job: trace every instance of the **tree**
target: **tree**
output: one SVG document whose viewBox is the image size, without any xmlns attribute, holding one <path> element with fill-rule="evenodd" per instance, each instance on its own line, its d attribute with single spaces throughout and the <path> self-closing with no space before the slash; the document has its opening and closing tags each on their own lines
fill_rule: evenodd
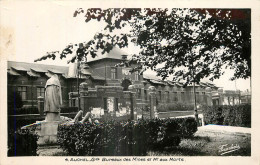
<svg viewBox="0 0 260 165">
<path fill-rule="evenodd" d="M 74 56 L 70 62 L 74 62 L 76 59 L 80 60 L 90 55 L 94 58 L 97 54 L 97 50 L 102 50 L 102 53 L 109 52 L 116 45 L 120 47 L 127 47 L 130 41 L 141 48 L 139 54 L 133 55 L 131 60 L 126 64 L 131 66 L 131 62 L 135 61 L 140 64 L 132 70 L 140 69 L 145 70 L 149 68 L 153 70 L 164 79 L 172 75 L 174 81 L 184 81 L 184 85 L 199 83 L 201 79 L 208 78 L 211 80 L 217 79 L 225 72 L 221 69 L 224 66 L 235 70 L 233 80 L 237 78 L 249 78 L 251 75 L 251 30 L 250 32 L 251 24 L 250 17 L 251 11 L 247 9 L 176 9 L 162 9 L 158 8 L 134 9 L 129 8 L 123 9 L 104 9 L 92 8 L 85 10 L 81 8 L 74 12 L 74 17 L 80 14 L 85 14 L 85 21 L 88 22 L 93 20 L 102 21 L 106 23 L 105 31 L 96 34 L 93 39 L 85 43 L 81 47 L 77 49 L 77 56 Z M 60 58 L 66 57 L 67 54 L 71 54 L 76 45 L 70 44 L 60 53 Z M 51 52 L 36 61 L 48 58 L 55 58 L 59 52 Z M 119 33 L 112 33 L 126 27 L 130 28 L 129 32 Z M 194 90 L 195 103 L 196 105 L 196 96 Z"/>
<path fill-rule="evenodd" d="M 94 58 L 97 54 L 97 50 L 102 50 L 102 53 L 109 52 L 116 45 L 120 47 L 128 47 L 129 40 L 140 47 L 141 51 L 138 55 L 134 55 L 132 59 L 142 64 L 143 69 L 149 68 L 156 71 L 159 76 L 166 78 L 170 75 L 174 75 L 173 79 L 176 81 L 181 80 L 185 80 L 185 85 L 194 82 L 198 82 L 202 79 L 208 77 L 212 80 L 219 78 L 224 72 L 221 67 L 225 65 L 228 68 L 235 69 L 235 75 L 231 78 L 249 78 L 251 74 L 251 51 L 250 10 L 214 9 L 128 9 L 96 9 L 92 8 L 87 10 L 79 9 L 75 11 L 74 16 L 84 13 L 86 18 L 86 22 L 93 20 L 104 21 L 108 24 L 105 28 L 108 33 L 104 32 L 96 34 L 93 39 L 85 43 L 78 49 L 79 44 L 69 44 L 61 53 L 57 51 L 51 52 L 36 61 L 50 58 L 54 59 L 58 53 L 61 59 L 72 53 L 76 46 L 77 55 L 72 58 L 70 62 L 74 62 L 77 58 L 81 59 L 90 55 Z M 112 34 L 115 30 L 125 28 L 127 25 L 131 28 L 128 33 Z"/>
</svg>

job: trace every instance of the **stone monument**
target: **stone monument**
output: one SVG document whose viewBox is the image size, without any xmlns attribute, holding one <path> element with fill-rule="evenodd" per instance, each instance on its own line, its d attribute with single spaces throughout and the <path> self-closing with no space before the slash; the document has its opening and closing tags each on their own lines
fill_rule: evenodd
<svg viewBox="0 0 260 165">
<path fill-rule="evenodd" d="M 40 136 L 38 142 L 38 144 L 47 144 L 56 143 L 57 141 L 57 137 L 58 125 L 59 125 L 61 121 L 60 114 L 60 110 L 62 103 L 61 87 L 58 75 L 54 74 L 47 81 L 45 87 L 45 91 L 44 110 L 44 114 L 46 115 L 45 120 L 41 122 Z"/>
</svg>

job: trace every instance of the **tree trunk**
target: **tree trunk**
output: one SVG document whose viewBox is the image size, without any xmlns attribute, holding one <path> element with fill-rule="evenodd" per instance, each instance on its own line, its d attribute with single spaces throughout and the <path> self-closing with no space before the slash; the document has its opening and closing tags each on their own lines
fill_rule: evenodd
<svg viewBox="0 0 260 165">
<path fill-rule="evenodd" d="M 197 109 L 197 105 L 196 100 L 197 102 L 196 98 L 196 94 L 195 81 L 195 69 L 193 65 L 193 64 L 192 62 L 193 73 L 192 71 L 193 75 L 192 74 L 193 78 L 193 86 L 194 100 L 194 111 L 196 112 L 194 112 L 196 123 L 197 121 L 197 126 L 201 125 L 199 123 L 199 121 Z"/>
<path fill-rule="evenodd" d="M 194 108 L 195 114 L 194 112 L 195 116 L 195 119 L 197 123 L 198 127 L 199 125 L 199 121 L 197 109 L 196 97 L 196 93 L 195 82 L 193 82 L 193 86 L 194 98 Z"/>
</svg>

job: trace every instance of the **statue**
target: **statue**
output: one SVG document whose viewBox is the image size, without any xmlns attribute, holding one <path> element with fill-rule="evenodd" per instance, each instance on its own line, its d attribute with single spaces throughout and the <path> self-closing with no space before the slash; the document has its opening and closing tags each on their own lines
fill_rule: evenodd
<svg viewBox="0 0 260 165">
<path fill-rule="evenodd" d="M 61 86 L 58 77 L 58 75 L 54 74 L 47 81 L 45 87 L 45 93 L 44 108 L 44 112 L 46 115 L 45 121 L 60 121 L 60 108 L 62 104 Z"/>
</svg>

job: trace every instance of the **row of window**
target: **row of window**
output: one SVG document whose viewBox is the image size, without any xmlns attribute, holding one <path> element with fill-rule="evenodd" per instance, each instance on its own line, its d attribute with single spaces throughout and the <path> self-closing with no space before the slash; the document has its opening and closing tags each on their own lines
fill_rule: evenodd
<svg viewBox="0 0 260 165">
<path fill-rule="evenodd" d="M 170 93 L 169 91 L 165 91 L 165 100 L 169 101 L 170 99 Z M 148 100 L 148 91 L 146 90 L 144 90 L 144 99 L 147 100 Z M 162 91 L 158 91 L 158 95 L 157 96 L 159 100 L 162 100 Z M 141 98 L 141 89 L 137 89 L 137 98 Z M 177 101 L 178 100 L 177 96 L 177 92 L 173 92 L 174 95 L 173 96 L 174 101 Z M 181 97 L 184 97 L 185 92 L 181 92 Z M 199 92 L 196 92 L 196 95 L 199 95 Z M 202 95 L 205 95 L 205 92 L 202 92 Z"/>
<path fill-rule="evenodd" d="M 19 86 L 18 88 L 18 92 L 20 95 L 22 99 L 22 100 L 26 100 L 27 98 L 27 87 L 25 86 Z M 37 99 L 39 96 L 44 97 L 44 93 L 45 91 L 44 87 L 37 87 Z M 136 97 L 137 99 L 141 99 L 141 90 L 139 87 L 137 90 Z M 169 101 L 170 97 L 169 95 L 169 91 L 165 91 L 165 100 Z M 146 90 L 144 90 L 144 99 L 147 100 L 148 100 L 148 91 Z M 158 91 L 158 99 L 161 100 L 162 100 L 162 91 Z M 174 93 L 173 97 L 174 95 L 174 101 L 177 101 L 178 100 L 177 96 L 177 92 L 172 92 Z M 181 96 L 184 97 L 184 92 L 181 92 Z M 205 95 L 205 92 L 201 93 Z M 197 91 L 196 94 L 199 94 Z"/>
<path fill-rule="evenodd" d="M 27 87 L 25 86 L 19 86 L 17 89 L 19 94 L 20 94 L 22 100 L 27 100 Z M 44 92 L 45 88 L 43 87 L 37 87 L 37 98 L 40 96 L 44 97 Z"/>
</svg>

